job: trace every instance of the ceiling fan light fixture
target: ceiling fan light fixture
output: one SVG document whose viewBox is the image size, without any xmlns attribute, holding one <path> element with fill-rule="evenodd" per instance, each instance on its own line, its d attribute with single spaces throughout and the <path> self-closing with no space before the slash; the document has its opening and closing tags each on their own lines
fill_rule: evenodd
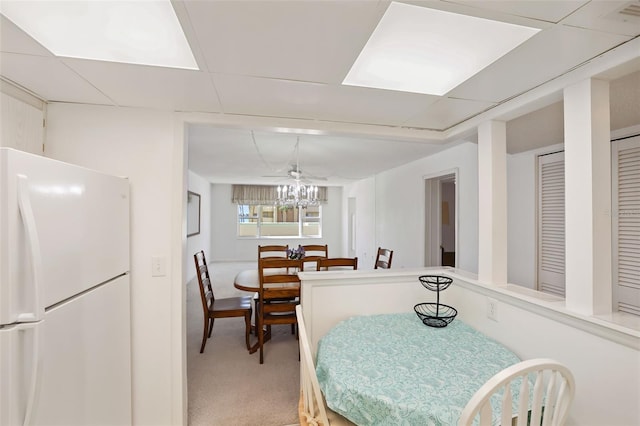
<svg viewBox="0 0 640 426">
<path fill-rule="evenodd" d="M 296 163 L 293 169 L 288 172 L 294 181 L 294 183 L 290 185 L 277 186 L 277 194 L 276 205 L 288 207 L 305 208 L 309 206 L 315 206 L 319 204 L 318 195 L 318 187 L 313 185 L 305 185 L 301 184 L 302 173 L 299 167 L 299 136 L 296 141 L 295 149 Z"/>
<path fill-rule="evenodd" d="M 277 188 L 277 197 L 276 204 L 280 206 L 301 208 L 305 208 L 309 206 L 316 206 L 319 204 L 318 195 L 318 187 L 313 185 L 303 185 L 297 180 L 293 183 L 295 184 L 279 186 Z"/>
<path fill-rule="evenodd" d="M 540 29 L 453 13 L 404 3 L 391 2 L 388 8 L 342 83 L 348 85 L 442 96 L 536 34 Z"/>
</svg>

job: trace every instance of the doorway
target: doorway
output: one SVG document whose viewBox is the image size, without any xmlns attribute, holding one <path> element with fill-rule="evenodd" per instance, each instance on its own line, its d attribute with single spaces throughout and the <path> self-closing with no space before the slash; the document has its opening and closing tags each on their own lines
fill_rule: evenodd
<svg viewBox="0 0 640 426">
<path fill-rule="evenodd" d="M 347 252 L 349 257 L 356 257 L 356 240 L 357 242 L 356 233 L 356 198 L 352 197 L 348 197 L 348 248 Z"/>
<path fill-rule="evenodd" d="M 457 169 L 444 172 L 437 175 L 425 177 L 425 266 L 447 266 L 456 267 L 459 254 L 457 234 L 458 214 Z"/>
</svg>

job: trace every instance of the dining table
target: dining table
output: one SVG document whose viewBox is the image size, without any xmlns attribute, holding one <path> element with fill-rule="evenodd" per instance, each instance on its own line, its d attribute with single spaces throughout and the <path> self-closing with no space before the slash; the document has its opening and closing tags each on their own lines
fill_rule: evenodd
<svg viewBox="0 0 640 426">
<path fill-rule="evenodd" d="M 234 280 L 234 287 L 240 290 L 250 292 L 258 292 L 260 284 L 259 283 L 259 273 L 258 269 L 248 269 L 240 271 L 235 277 Z"/>
<path fill-rule="evenodd" d="M 414 312 L 357 316 L 341 321 L 319 340 L 316 358 L 316 374 L 328 407 L 358 425 L 457 425 L 462 410 L 477 390 L 490 378 L 505 368 L 520 361 L 516 354 L 503 345 L 476 330 L 459 319 L 454 319 L 448 326 L 438 328 L 425 325 Z M 516 402 L 518 388 L 517 383 L 511 387 Z M 493 410 L 499 414 L 499 400 Z"/>
</svg>

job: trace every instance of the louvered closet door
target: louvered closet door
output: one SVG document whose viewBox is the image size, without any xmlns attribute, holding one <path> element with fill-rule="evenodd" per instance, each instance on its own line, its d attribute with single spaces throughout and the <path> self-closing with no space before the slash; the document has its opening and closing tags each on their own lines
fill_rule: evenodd
<svg viewBox="0 0 640 426">
<path fill-rule="evenodd" d="M 550 293 L 564 297 L 565 293 L 565 188 L 564 165 L 564 152 L 559 152 L 538 157 L 538 291 Z"/>
<path fill-rule="evenodd" d="M 613 142 L 612 150 L 612 175 L 613 221 L 613 248 L 614 310 L 640 315 L 640 135 L 632 138 Z"/>
</svg>

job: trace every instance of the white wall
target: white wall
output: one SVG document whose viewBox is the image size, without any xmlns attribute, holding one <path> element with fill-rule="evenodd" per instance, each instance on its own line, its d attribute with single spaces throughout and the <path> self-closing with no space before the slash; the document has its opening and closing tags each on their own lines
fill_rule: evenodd
<svg viewBox="0 0 640 426">
<path fill-rule="evenodd" d="M 5 82 L 0 81 L 0 116 L 2 120 L 0 127 L 0 146 L 4 147 L 8 147 L 35 154 L 43 155 L 42 146 L 44 140 L 44 131 L 43 122 L 45 115 L 45 106 L 43 102 Z"/>
<path fill-rule="evenodd" d="M 45 155 L 50 157 L 129 178 L 131 187 L 131 254 L 133 425 L 165 425 L 185 423 L 183 415 L 186 411 L 183 398 L 186 380 L 183 366 L 186 361 L 181 348 L 183 320 L 184 292 L 180 262 L 171 261 L 183 259 L 181 247 L 176 245 L 174 231 L 183 222 L 182 229 L 186 230 L 183 218 L 176 214 L 174 206 L 181 204 L 171 196 L 180 193 L 186 201 L 186 181 L 183 170 L 183 149 L 175 142 L 182 134 L 171 113 L 138 109 L 53 103 L 49 105 Z M 166 258 L 167 276 L 151 277 L 151 256 Z"/>
<path fill-rule="evenodd" d="M 542 148 L 507 156 L 507 192 L 508 240 L 507 244 L 508 250 L 508 282 L 524 286 L 532 289 L 536 287 L 537 237 L 537 194 L 537 156 L 546 153 L 550 153 L 563 149 L 561 145 L 554 145 Z"/>
<path fill-rule="evenodd" d="M 369 178 L 354 183 L 345 187 L 343 194 L 343 220 L 345 232 L 343 236 L 342 243 L 344 253 L 349 253 L 348 249 L 349 239 L 347 233 L 349 229 L 348 221 L 350 220 L 348 216 L 348 198 L 355 198 L 355 254 L 358 259 L 358 269 L 373 269 L 378 245 L 375 237 L 376 221 L 376 207 L 375 188 L 376 182 L 375 178 Z"/>
<path fill-rule="evenodd" d="M 269 244 L 287 244 L 291 247 L 307 244 L 327 244 L 329 248 L 329 256 L 342 256 L 342 237 L 343 233 L 342 218 L 342 187 L 328 187 L 328 203 L 322 206 L 323 223 L 322 238 L 287 238 L 283 239 L 273 238 L 237 238 L 237 205 L 231 202 L 232 196 L 232 184 L 211 184 L 211 256 L 207 257 L 209 261 L 255 261 L 257 257 L 257 246 Z"/>
<path fill-rule="evenodd" d="M 459 169 L 457 186 L 459 193 L 459 202 L 457 206 L 459 217 L 458 236 L 459 240 L 458 267 L 471 272 L 477 272 L 478 223 L 477 144 L 464 143 L 401 167 L 384 172 L 376 176 L 374 183 L 375 198 L 371 199 L 371 185 L 357 183 L 350 186 L 345 192 L 345 197 L 356 197 L 357 201 L 358 220 L 373 220 L 374 228 L 369 227 L 361 232 L 374 232 L 374 236 L 358 234 L 358 252 L 367 253 L 367 263 L 373 263 L 376 247 L 381 246 L 394 250 L 393 261 L 393 268 L 424 266 L 425 226 L 424 198 L 425 190 L 425 176 L 432 176 L 441 172 L 448 173 L 453 169 Z M 375 203 L 375 212 L 372 219 L 370 210 L 365 209 Z M 360 202 L 361 197 L 368 205 L 362 206 Z"/>
<path fill-rule="evenodd" d="M 205 256 L 209 263 L 211 260 L 211 209 L 212 204 L 211 195 L 211 185 L 207 180 L 189 170 L 188 175 L 188 190 L 196 193 L 200 195 L 200 233 L 187 238 L 187 246 L 185 266 L 185 277 L 184 282 L 188 282 L 196 276 L 195 266 L 193 255 L 200 250 L 204 250 Z"/>
</svg>

